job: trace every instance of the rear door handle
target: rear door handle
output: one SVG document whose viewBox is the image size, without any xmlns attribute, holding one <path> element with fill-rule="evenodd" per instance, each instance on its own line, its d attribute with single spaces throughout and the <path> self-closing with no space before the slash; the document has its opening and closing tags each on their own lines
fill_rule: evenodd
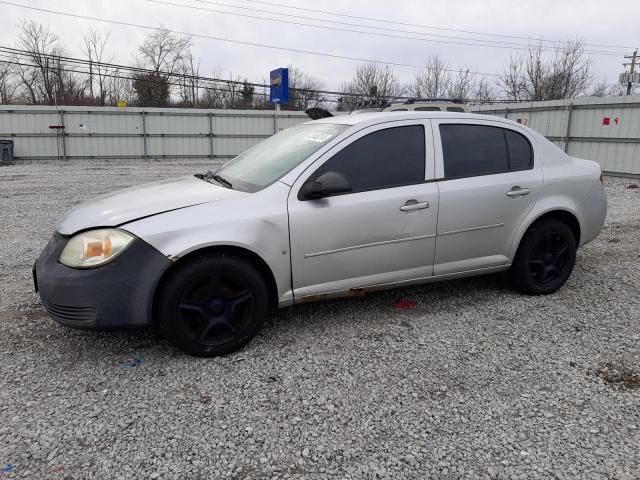
<svg viewBox="0 0 640 480">
<path fill-rule="evenodd" d="M 522 188 L 518 186 L 514 186 L 510 191 L 506 193 L 507 196 L 512 197 L 517 197 L 527 195 L 533 190 L 529 188 Z"/>
<path fill-rule="evenodd" d="M 409 200 L 402 206 L 400 208 L 401 211 L 411 211 L 429 208 L 430 206 L 429 202 L 418 202 L 417 200 L 413 199 Z"/>
</svg>

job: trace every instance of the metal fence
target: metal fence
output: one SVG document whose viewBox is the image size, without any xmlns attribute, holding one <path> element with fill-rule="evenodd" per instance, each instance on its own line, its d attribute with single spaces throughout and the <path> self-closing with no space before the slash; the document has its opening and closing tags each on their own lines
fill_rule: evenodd
<svg viewBox="0 0 640 480">
<path fill-rule="evenodd" d="M 20 159 L 83 158 L 231 158 L 280 130 L 307 121 L 308 117 L 302 112 L 279 112 L 277 116 L 275 111 L 91 107 L 0 106 L 0 139 L 14 140 L 14 157 Z M 571 100 L 484 106 L 475 108 L 478 113 L 497 115 L 521 122 L 543 134 L 571 155 L 598 161 L 606 173 L 634 176 L 640 175 L 640 96 L 585 98 Z"/>
<path fill-rule="evenodd" d="M 524 124 L 542 134 L 572 156 L 598 161 L 606 173 L 633 176 L 640 176 L 640 96 L 628 96 L 624 97 L 593 97 L 567 100 L 511 104 L 482 106 L 474 109 L 479 113 L 501 116 Z"/>
<path fill-rule="evenodd" d="M 14 140 L 14 158 L 34 160 L 44 159 L 95 158 L 103 159 L 136 158 L 231 158 L 278 131 L 309 120 L 305 112 L 278 112 L 276 117 L 276 111 L 175 109 L 94 107 L 0 106 L 0 139 Z"/>
</svg>

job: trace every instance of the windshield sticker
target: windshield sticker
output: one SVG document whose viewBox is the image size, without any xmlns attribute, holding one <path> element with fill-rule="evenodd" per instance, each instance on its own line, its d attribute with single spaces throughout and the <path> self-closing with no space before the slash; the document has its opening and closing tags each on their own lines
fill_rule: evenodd
<svg viewBox="0 0 640 480">
<path fill-rule="evenodd" d="M 333 136 L 332 134 L 320 133 L 311 133 L 304 137 L 304 140 L 322 143 L 324 142 Z"/>
</svg>

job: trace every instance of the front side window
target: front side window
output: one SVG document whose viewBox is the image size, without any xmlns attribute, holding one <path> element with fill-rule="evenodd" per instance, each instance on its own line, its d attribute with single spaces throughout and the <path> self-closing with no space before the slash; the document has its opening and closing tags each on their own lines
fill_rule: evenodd
<svg viewBox="0 0 640 480">
<path fill-rule="evenodd" d="M 263 141 L 240 155 L 218 170 L 215 174 L 222 177 L 231 184 L 232 188 L 250 192 L 255 192 L 271 184 L 290 171 L 328 142 L 347 129 L 348 125 L 325 123 L 317 124 L 315 122 L 294 127 L 285 130 Z"/>
<path fill-rule="evenodd" d="M 425 134 L 423 125 L 406 126 L 389 128 L 371 133 L 355 141 L 337 153 L 325 163 L 310 177 L 309 181 L 313 181 L 326 172 L 333 171 L 340 173 L 345 176 L 352 188 L 352 193 L 422 183 L 425 179 Z"/>
</svg>

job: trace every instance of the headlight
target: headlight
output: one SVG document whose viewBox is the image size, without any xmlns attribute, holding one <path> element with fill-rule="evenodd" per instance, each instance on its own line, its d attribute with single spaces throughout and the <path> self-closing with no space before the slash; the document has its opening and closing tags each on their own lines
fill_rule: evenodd
<svg viewBox="0 0 640 480">
<path fill-rule="evenodd" d="M 64 265 L 74 268 L 89 268 L 98 266 L 109 262 L 119 255 L 133 241 L 135 237 L 125 231 L 114 229 L 99 229 L 81 233 L 71 238 L 60 255 L 59 261 Z"/>
</svg>

